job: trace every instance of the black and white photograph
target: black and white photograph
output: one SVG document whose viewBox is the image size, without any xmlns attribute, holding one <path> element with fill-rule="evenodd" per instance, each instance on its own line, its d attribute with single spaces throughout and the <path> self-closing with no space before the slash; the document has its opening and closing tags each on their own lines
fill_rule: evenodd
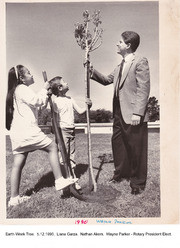
<svg viewBox="0 0 180 248">
<path fill-rule="evenodd" d="M 69 224 L 84 227 L 90 225 L 123 225 L 127 227 L 133 224 L 179 224 L 178 208 L 178 169 L 177 153 L 179 132 L 175 134 L 175 123 L 170 116 L 177 113 L 179 90 L 178 73 L 173 60 L 167 73 L 167 58 L 164 50 L 174 58 L 177 54 L 166 39 L 170 38 L 173 45 L 178 26 L 177 22 L 178 14 L 175 10 L 176 2 L 170 6 L 170 1 L 166 0 L 165 7 L 169 6 L 174 15 L 160 18 L 163 7 L 162 1 L 17 1 L 4 1 L 4 59 L 2 69 L 4 74 L 2 96 L 4 109 L 1 116 L 3 120 L 1 136 L 3 133 L 2 155 L 3 167 L 2 171 L 3 181 L 3 224 L 34 224 L 36 221 L 41 224 Z M 175 22 L 172 29 L 164 35 L 162 31 L 166 22 Z M 172 82 L 171 91 L 166 81 L 168 76 Z M 171 153 L 171 144 L 177 148 Z M 165 122 L 168 115 L 169 124 Z"/>
</svg>

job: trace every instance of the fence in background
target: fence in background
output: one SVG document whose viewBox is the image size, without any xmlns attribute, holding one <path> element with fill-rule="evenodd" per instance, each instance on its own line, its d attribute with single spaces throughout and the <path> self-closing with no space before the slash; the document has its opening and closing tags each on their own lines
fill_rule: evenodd
<svg viewBox="0 0 180 248">
<path fill-rule="evenodd" d="M 91 123 L 91 133 L 94 134 L 111 134 L 113 130 L 113 123 Z M 148 132 L 159 132 L 160 130 L 160 122 L 158 121 L 154 122 L 148 122 Z M 76 133 L 87 133 L 87 124 L 85 123 L 79 123 L 75 124 Z M 47 134 L 51 132 L 52 128 L 52 126 L 50 125 L 41 125 L 40 128 Z"/>
</svg>

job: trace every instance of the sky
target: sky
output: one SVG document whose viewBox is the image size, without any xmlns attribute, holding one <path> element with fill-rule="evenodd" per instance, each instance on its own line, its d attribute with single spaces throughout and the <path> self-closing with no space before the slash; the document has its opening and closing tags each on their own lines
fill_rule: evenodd
<svg viewBox="0 0 180 248">
<path fill-rule="evenodd" d="M 43 86 L 43 82 L 42 71 L 46 71 L 49 79 L 58 76 L 62 76 L 68 83 L 70 88 L 68 95 L 72 96 L 80 106 L 84 105 L 85 97 L 84 70 L 83 63 L 85 54 L 78 45 L 74 36 L 75 23 L 84 21 L 82 15 L 84 10 L 89 10 L 91 15 L 95 10 L 100 10 L 103 32 L 103 43 L 99 48 L 90 54 L 90 59 L 94 67 L 102 73 L 106 75 L 112 72 L 121 60 L 121 56 L 117 54 L 117 43 L 120 39 L 121 33 L 126 30 L 131 30 L 137 32 L 141 38 L 141 42 L 137 52 L 148 59 L 150 68 L 151 84 L 150 96 L 155 96 L 159 101 L 159 29 L 158 2 L 154 1 L 138 2 L 106 2 L 67 2 L 45 3 L 38 3 L 34 1 L 34 3 L 6 3 L 6 64 L 7 74 L 11 67 L 21 64 L 27 67 L 31 72 L 35 80 L 35 84 L 31 87 L 37 93 Z M 112 110 L 113 85 L 103 86 L 94 81 L 91 81 L 90 96 L 93 104 L 92 109 L 100 109 Z"/>
</svg>

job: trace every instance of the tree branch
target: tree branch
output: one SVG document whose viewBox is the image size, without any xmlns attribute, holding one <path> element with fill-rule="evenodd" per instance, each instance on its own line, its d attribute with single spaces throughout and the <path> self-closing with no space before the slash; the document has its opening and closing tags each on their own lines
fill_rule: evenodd
<svg viewBox="0 0 180 248">
<path fill-rule="evenodd" d="M 96 45 L 98 46 L 93 48 L 89 51 L 91 52 L 99 48 L 102 44 L 102 38 L 99 45 Z"/>
<path fill-rule="evenodd" d="M 102 39 L 101 35 L 103 31 L 104 30 L 99 30 L 99 31 L 96 38 L 93 43 L 93 45 L 91 42 L 91 48 L 90 46 L 92 52 L 94 49 L 95 44 L 96 44 L 100 37 L 101 39 L 101 45 L 102 43 Z M 99 46 L 98 45 L 98 47 L 99 47 Z"/>
</svg>

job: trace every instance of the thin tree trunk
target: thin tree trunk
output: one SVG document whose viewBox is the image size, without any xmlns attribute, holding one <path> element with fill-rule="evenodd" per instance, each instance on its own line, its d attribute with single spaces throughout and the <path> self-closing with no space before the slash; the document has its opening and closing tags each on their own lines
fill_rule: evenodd
<svg viewBox="0 0 180 248">
<path fill-rule="evenodd" d="M 97 190 L 97 185 L 94 176 L 93 172 L 92 157 L 91 137 L 90 119 L 90 110 L 88 104 L 86 106 L 87 124 L 87 128 L 88 144 L 88 153 L 89 171 L 89 184 L 91 187 L 91 180 L 93 184 L 93 189 L 95 193 Z M 86 94 L 86 98 L 90 98 L 90 89 L 89 85 L 90 81 L 89 70 L 89 56 L 87 40 L 86 41 L 85 58 L 86 63 L 85 64 L 85 82 Z"/>
</svg>

